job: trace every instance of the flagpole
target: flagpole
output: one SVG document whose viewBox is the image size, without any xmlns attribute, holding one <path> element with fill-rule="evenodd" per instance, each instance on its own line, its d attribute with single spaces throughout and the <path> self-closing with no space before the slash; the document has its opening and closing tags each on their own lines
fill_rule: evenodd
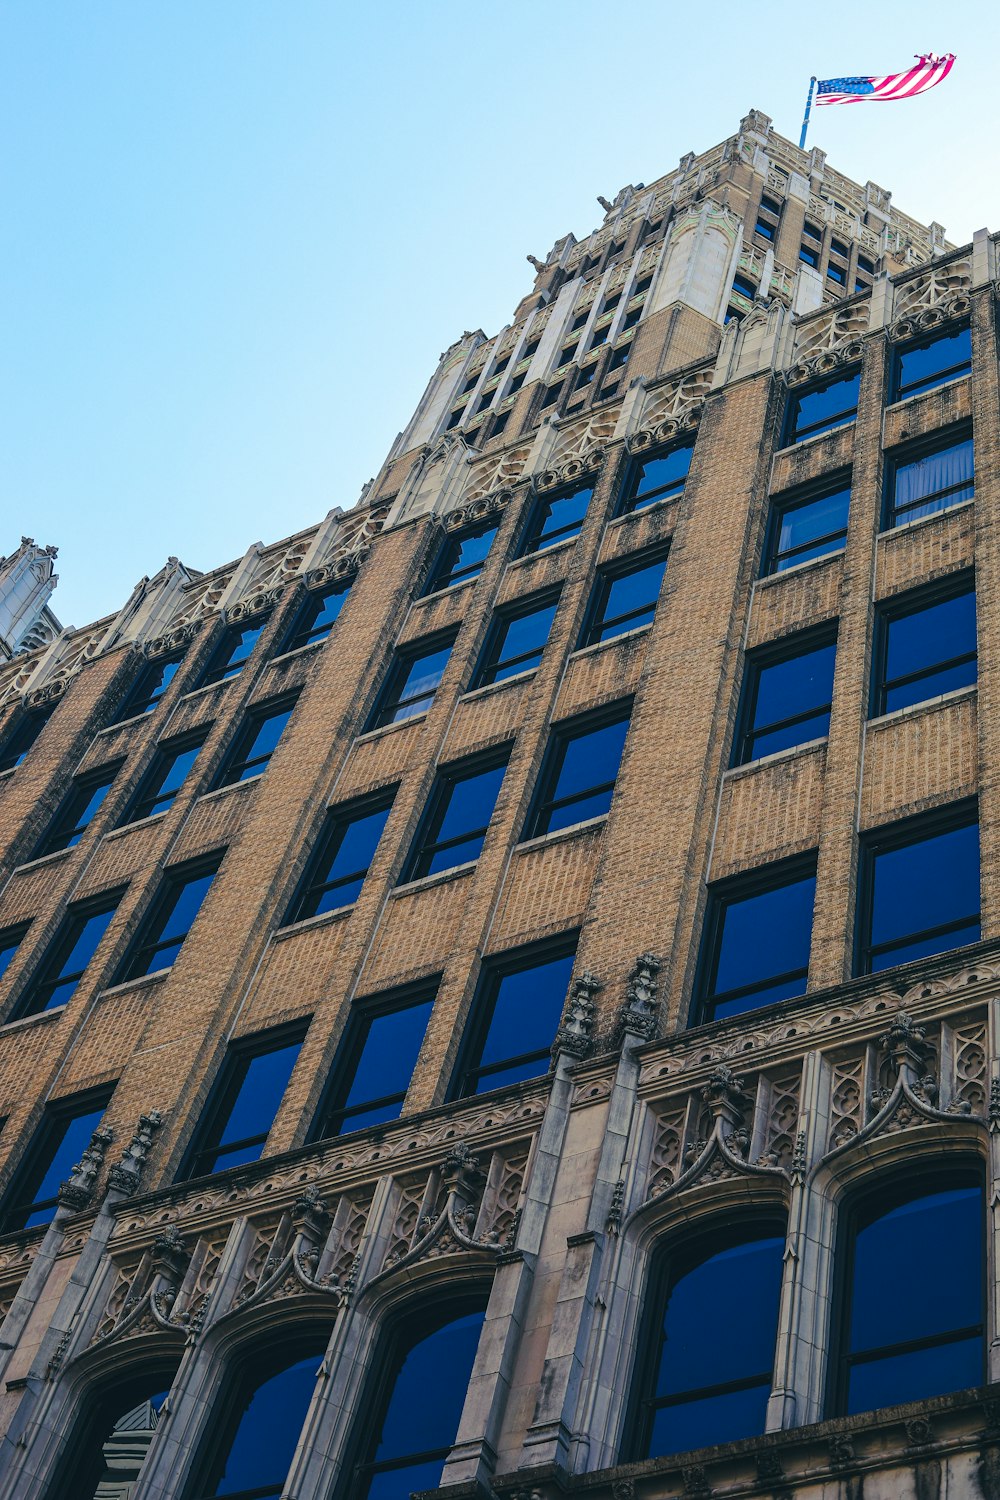
<svg viewBox="0 0 1000 1500">
<path fill-rule="evenodd" d="M 804 149 L 809 121 L 814 89 L 817 80 L 815 76 L 811 76 L 810 82 L 801 132 L 799 144 L 800 149 Z"/>
</svg>

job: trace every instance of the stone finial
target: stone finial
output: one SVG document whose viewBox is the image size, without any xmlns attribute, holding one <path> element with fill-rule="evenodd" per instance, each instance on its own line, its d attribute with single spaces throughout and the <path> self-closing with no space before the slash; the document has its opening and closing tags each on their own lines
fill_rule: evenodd
<svg viewBox="0 0 1000 1500">
<path fill-rule="evenodd" d="M 111 1169 L 108 1179 L 109 1189 L 131 1195 L 138 1191 L 144 1167 L 153 1143 L 154 1136 L 163 1123 L 163 1116 L 155 1110 L 140 1116 L 135 1132 L 121 1159 Z"/>
<path fill-rule="evenodd" d="M 457 1141 L 442 1162 L 440 1167 L 442 1179 L 449 1192 L 466 1201 L 472 1198 L 478 1190 L 485 1176 L 478 1159 L 473 1153 L 465 1141 Z"/>
<path fill-rule="evenodd" d="M 719 1064 L 713 1069 L 701 1091 L 702 1096 L 715 1118 L 727 1122 L 732 1130 L 740 1128 L 743 1122 L 743 1111 L 748 1101 L 743 1091 L 743 1078 L 738 1076 L 726 1064 Z"/>
<path fill-rule="evenodd" d="M 899 1010 L 885 1033 L 879 1040 L 879 1045 L 887 1054 L 897 1073 L 905 1068 L 909 1072 L 911 1081 L 922 1078 L 925 1063 L 932 1050 L 926 1039 L 924 1028 L 915 1022 L 907 1012 Z"/>
<path fill-rule="evenodd" d="M 324 1238 L 330 1222 L 330 1214 L 315 1184 L 309 1184 L 296 1200 L 291 1209 L 291 1219 L 296 1231 L 317 1244 Z"/>
<path fill-rule="evenodd" d="M 170 1224 L 154 1241 L 152 1247 L 152 1264 L 154 1272 L 168 1282 L 175 1286 L 179 1285 L 190 1259 L 190 1255 L 185 1242 L 176 1225 Z"/>
<path fill-rule="evenodd" d="M 93 1132 L 89 1145 L 82 1154 L 79 1162 L 73 1169 L 68 1179 L 60 1185 L 57 1196 L 60 1204 L 79 1212 L 89 1204 L 108 1148 L 114 1138 L 113 1131 L 108 1127 L 100 1127 Z"/>
<path fill-rule="evenodd" d="M 626 986 L 626 996 L 619 1014 L 618 1030 L 621 1035 L 631 1035 L 647 1040 L 653 1040 L 659 1033 L 660 1019 L 657 980 L 663 962 L 655 955 L 647 952 L 637 958 L 630 973 Z"/>
<path fill-rule="evenodd" d="M 561 1051 L 580 1059 L 587 1057 L 594 1049 L 593 1027 L 596 1015 L 596 996 L 603 988 L 602 982 L 589 971 L 584 971 L 574 980 L 569 992 L 561 1024 L 557 1031 L 551 1050 L 554 1059 Z"/>
</svg>

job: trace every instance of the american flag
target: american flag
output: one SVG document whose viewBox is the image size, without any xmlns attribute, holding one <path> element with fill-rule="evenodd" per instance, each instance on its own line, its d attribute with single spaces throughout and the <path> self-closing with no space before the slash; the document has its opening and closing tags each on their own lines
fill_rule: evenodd
<svg viewBox="0 0 1000 1500">
<path fill-rule="evenodd" d="M 938 57 L 931 53 L 917 56 L 914 65 L 905 72 L 892 75 L 842 77 L 816 81 L 816 105 L 828 105 L 867 101 L 885 101 L 907 98 L 924 92 L 942 81 L 950 71 L 955 61 L 955 54 L 948 54 Z"/>
</svg>

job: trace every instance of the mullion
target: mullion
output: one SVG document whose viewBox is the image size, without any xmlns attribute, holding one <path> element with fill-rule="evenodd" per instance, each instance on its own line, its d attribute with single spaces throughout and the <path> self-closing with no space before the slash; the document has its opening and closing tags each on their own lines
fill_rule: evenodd
<svg viewBox="0 0 1000 1500">
<path fill-rule="evenodd" d="M 845 1357 L 845 1362 L 849 1367 L 871 1363 L 889 1357 L 916 1352 L 928 1348 L 943 1347 L 950 1343 L 976 1336 L 981 1336 L 984 1330 L 982 1322 L 973 1325 L 969 1325 L 935 1334 L 881 1346 L 876 1349 L 848 1353 Z"/>
<path fill-rule="evenodd" d="M 523 661 L 541 657 L 543 647 L 518 654 L 509 658 L 501 658 L 487 667 L 486 673 L 490 675 L 490 681 L 495 680 L 495 674 L 501 670 L 518 664 Z"/>
<path fill-rule="evenodd" d="M 745 995 L 751 994 L 802 978 L 806 978 L 808 974 L 808 965 L 777 974 L 744 986 L 739 986 L 723 992 L 713 992 L 710 998 L 710 1003 L 714 1007 Z"/>
<path fill-rule="evenodd" d="M 830 711 L 832 704 L 821 704 L 813 708 L 785 718 L 760 725 L 753 724 L 747 731 L 747 748 L 754 749 L 754 743 L 757 739 L 810 720 Z"/>
<path fill-rule="evenodd" d="M 901 506 L 893 504 L 893 519 L 897 518 L 906 512 L 926 505 L 935 500 L 943 498 L 974 485 L 974 476 L 966 479 L 916 498 Z"/>
<path fill-rule="evenodd" d="M 848 528 L 844 527 L 818 537 L 814 539 L 774 553 L 776 562 L 804 551 L 809 551 L 827 542 L 846 537 Z"/>
<path fill-rule="evenodd" d="M 370 1100 L 366 1100 L 354 1105 L 345 1106 L 331 1112 L 328 1120 L 342 1125 L 351 1118 L 360 1115 L 367 1115 L 390 1105 L 402 1104 L 406 1096 L 406 1089 Z"/>
<path fill-rule="evenodd" d="M 796 433 L 796 440 L 800 441 L 820 432 L 828 430 L 851 419 L 856 419 L 857 413 L 857 406 L 830 415 L 811 424 L 807 427 L 798 429 Z"/>
<path fill-rule="evenodd" d="M 357 880 L 363 880 L 367 874 L 369 866 L 336 878 L 321 882 L 314 882 L 307 886 L 303 896 L 311 896 L 315 894 L 321 896 L 328 891 L 351 883 Z"/>
<path fill-rule="evenodd" d="M 468 843 L 478 838 L 485 838 L 489 824 L 473 829 L 443 840 L 429 842 L 422 847 L 422 853 L 426 859 L 432 859 L 435 854 L 449 848 Z"/>
<path fill-rule="evenodd" d="M 407 1454 L 396 1458 L 359 1465 L 356 1472 L 359 1477 L 370 1477 L 380 1473 L 388 1473 L 398 1469 L 431 1462 L 439 1458 L 443 1464 L 451 1450 L 451 1446 Z M 241 1500 L 237 1495 L 233 1500 Z"/>
<path fill-rule="evenodd" d="M 539 814 L 552 813 L 564 807 L 570 806 L 574 803 L 587 800 L 605 791 L 613 790 L 617 780 L 611 780 L 587 788 L 582 791 L 561 798 L 549 799 L 540 804 Z"/>
<path fill-rule="evenodd" d="M 900 386 L 898 391 L 897 400 L 901 400 L 910 395 L 919 393 L 923 390 L 932 389 L 937 385 L 944 383 L 953 376 L 964 375 L 970 373 L 971 365 L 970 360 L 964 360 L 956 364 L 919 379 Z"/>
<path fill-rule="evenodd" d="M 950 932 L 959 930 L 980 919 L 981 911 L 976 910 L 948 922 L 925 928 L 898 938 L 889 940 L 876 944 L 868 944 L 867 951 L 870 957 L 904 947 L 908 947 L 919 942 L 945 935 Z"/>
<path fill-rule="evenodd" d="M 883 687 L 883 692 L 886 698 L 890 691 L 908 684 L 973 661 L 977 659 L 978 652 L 974 650 L 933 663 L 926 667 L 892 678 L 886 678 Z"/>
<path fill-rule="evenodd" d="M 203 1161 L 208 1160 L 218 1163 L 223 1157 L 245 1149 L 249 1146 L 259 1145 L 265 1143 L 270 1131 L 261 1133 L 233 1142 L 221 1143 L 213 1147 L 202 1148 L 197 1154 L 195 1160 L 196 1165 L 200 1165 Z M 218 1165 L 212 1170 L 222 1170 Z"/>
<path fill-rule="evenodd" d="M 609 627 L 626 623 L 630 620 L 649 613 L 655 610 L 656 600 L 639 606 L 615 616 L 605 616 L 594 622 L 598 640 Z"/>
<path fill-rule="evenodd" d="M 750 1389 L 765 1384 L 770 1386 L 773 1376 L 773 1370 L 766 1370 L 750 1376 L 740 1377 L 733 1380 L 650 1398 L 647 1404 L 648 1409 L 653 1412 L 690 1403 L 697 1400 L 702 1400 Z"/>
<path fill-rule="evenodd" d="M 488 1077 L 493 1074 L 506 1072 L 549 1055 L 549 1048 L 540 1048 L 489 1064 L 485 1064 L 473 1069 L 468 1069 L 467 1076 L 468 1080 L 476 1080 Z"/>
</svg>

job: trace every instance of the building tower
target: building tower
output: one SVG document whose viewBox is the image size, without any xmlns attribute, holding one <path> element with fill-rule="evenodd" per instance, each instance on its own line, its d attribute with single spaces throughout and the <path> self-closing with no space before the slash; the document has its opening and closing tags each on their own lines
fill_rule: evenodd
<svg viewBox="0 0 1000 1500">
<path fill-rule="evenodd" d="M 0 1500 L 382 1499 L 416 1493 L 444 1500 L 1000 1497 L 1000 1155 L 1000 494 L 996 236 L 959 247 L 774 132 L 755 110 L 734 136 L 651 185 L 624 187 L 583 242 L 566 235 L 535 267 L 534 287 L 499 334 L 466 333 L 442 355 L 415 413 L 356 506 L 203 574 L 172 558 L 110 617 L 64 630 L 48 610 L 52 556 L 28 543 L 0 565 L 0 1307 Z"/>
</svg>

